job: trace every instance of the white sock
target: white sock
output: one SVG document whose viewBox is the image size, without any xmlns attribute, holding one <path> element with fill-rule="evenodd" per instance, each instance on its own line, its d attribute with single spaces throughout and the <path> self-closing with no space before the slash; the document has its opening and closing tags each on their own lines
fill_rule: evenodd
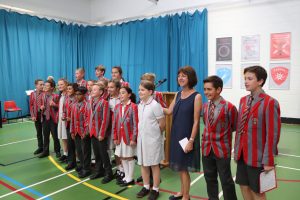
<svg viewBox="0 0 300 200">
<path fill-rule="evenodd" d="M 143 187 L 147 189 L 148 191 L 150 189 L 150 185 L 144 185 Z"/>
<path fill-rule="evenodd" d="M 152 190 L 156 190 L 154 191 L 159 192 L 159 188 L 157 188 L 153 186 L 152 189 Z"/>
<path fill-rule="evenodd" d="M 134 169 L 135 165 L 135 160 L 131 160 L 129 161 L 128 162 L 129 170 L 128 171 L 128 175 L 126 181 L 129 182 L 133 180 Z"/>
<path fill-rule="evenodd" d="M 124 176 L 123 180 L 127 181 L 127 179 L 129 172 L 128 174 L 129 170 L 129 162 L 126 160 L 122 160 L 122 164 L 124 169 L 125 177 Z"/>
<path fill-rule="evenodd" d="M 63 152 L 63 155 L 68 156 L 68 152 Z"/>
</svg>

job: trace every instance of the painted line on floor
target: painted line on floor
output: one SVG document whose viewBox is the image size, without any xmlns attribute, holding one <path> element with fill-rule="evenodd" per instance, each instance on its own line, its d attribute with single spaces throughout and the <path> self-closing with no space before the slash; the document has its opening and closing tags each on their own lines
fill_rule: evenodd
<svg viewBox="0 0 300 200">
<path fill-rule="evenodd" d="M 296 155 L 289 154 L 279 153 L 279 155 L 287 156 L 292 157 L 300 158 L 300 156 Z"/>
<path fill-rule="evenodd" d="M 203 177 L 204 177 L 204 173 L 200 175 L 190 183 L 190 186 L 192 186 Z"/>
<path fill-rule="evenodd" d="M 37 139 L 35 138 L 30 138 L 32 139 L 27 139 L 14 142 L 12 142 L 4 144 L 0 144 L 0 147 L 6 146 L 19 143 L 25 142 Z"/>
<path fill-rule="evenodd" d="M 25 187 L 27 187 L 21 183 L 20 183 L 17 181 L 1 173 L 0 172 L 0 177 L 1 177 L 6 180 L 14 184 L 15 185 L 16 185 L 22 188 Z M 29 188 L 26 189 L 26 190 L 31 193 L 37 196 L 41 197 L 45 196 L 44 195 L 37 191 L 33 189 Z M 46 198 L 49 200 L 51 199 Z"/>
<path fill-rule="evenodd" d="M 0 164 L 0 165 L 5 166 L 7 166 L 15 164 L 26 161 L 36 158 L 36 156 L 33 157 L 24 159 L 17 161 L 12 162 L 7 164 Z"/>
<path fill-rule="evenodd" d="M 99 188 L 93 185 L 86 182 L 83 182 L 82 184 L 101 193 L 114 198 L 116 199 L 123 200 L 128 200 L 128 199 L 114 194 L 105 190 Z M 50 155 L 49 157 L 48 157 L 51 162 L 61 171 L 65 173 L 67 171 L 59 165 Z M 69 177 L 78 182 L 79 182 L 82 180 L 77 177 L 71 174 L 67 174 Z"/>
<path fill-rule="evenodd" d="M 300 171 L 300 169 L 299 168 L 285 167 L 287 166 L 276 165 L 276 167 L 287 169 L 298 171 Z"/>
<path fill-rule="evenodd" d="M 61 174 L 58 175 L 44 180 L 33 184 L 29 185 L 25 187 L 23 187 L 19 189 L 3 195 L 1 197 L 0 195 L 0 199 L 8 196 L 13 194 L 27 189 L 28 188 L 35 187 L 33 186 L 39 185 L 41 184 L 49 181 L 60 177 L 66 175 L 75 171 L 76 170 L 71 170 L 73 171 L 69 171 L 65 173 Z"/>
<path fill-rule="evenodd" d="M 51 193 L 47 195 L 37 199 L 38 200 L 40 200 L 45 199 L 58 193 L 62 192 L 75 186 L 83 183 L 91 179 L 88 179 L 90 178 L 86 179 L 71 185 L 63 188 L 54 192 Z"/>
<path fill-rule="evenodd" d="M 300 182 L 300 180 L 296 180 L 282 179 L 276 179 L 277 181 L 284 182 L 291 182 L 289 183 L 298 182 L 296 183 Z"/>
<path fill-rule="evenodd" d="M 2 185 L 10 190 L 14 191 L 18 190 L 17 189 L 1 180 L 0 181 L 0 185 Z M 34 200 L 34 198 L 24 193 L 19 191 L 20 192 L 15 192 L 18 194 L 28 200 Z"/>
</svg>

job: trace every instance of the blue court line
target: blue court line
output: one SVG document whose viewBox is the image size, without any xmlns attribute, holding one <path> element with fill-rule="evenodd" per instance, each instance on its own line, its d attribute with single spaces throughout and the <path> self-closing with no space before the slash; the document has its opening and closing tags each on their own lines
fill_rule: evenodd
<svg viewBox="0 0 300 200">
<path fill-rule="evenodd" d="M 20 183 L 13 179 L 1 173 L 0 172 L 0 177 L 1 177 L 6 180 L 22 188 L 23 188 L 27 187 L 21 183 Z M 30 188 L 26 188 L 25 190 L 26 190 L 37 196 L 42 197 L 46 196 L 42 194 L 35 190 Z M 44 198 L 47 200 L 51 200 L 51 198 Z"/>
</svg>

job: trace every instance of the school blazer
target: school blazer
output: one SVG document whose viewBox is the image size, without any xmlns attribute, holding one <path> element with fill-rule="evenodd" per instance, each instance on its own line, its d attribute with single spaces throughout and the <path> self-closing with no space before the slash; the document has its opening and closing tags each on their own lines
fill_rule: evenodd
<svg viewBox="0 0 300 200">
<path fill-rule="evenodd" d="M 125 144 L 129 145 L 131 140 L 132 141 L 136 142 L 137 141 L 138 131 L 138 106 L 135 104 L 131 102 L 131 103 L 125 106 L 124 115 L 122 118 L 122 110 L 123 108 L 121 103 L 116 105 L 114 111 L 112 125 L 112 133 L 114 140 L 118 140 L 118 144 L 121 140 L 123 140 Z"/>
<path fill-rule="evenodd" d="M 38 107 L 37 102 L 37 91 L 35 91 L 31 93 L 30 96 L 29 102 L 30 112 L 31 117 L 33 117 L 37 118 L 37 114 L 38 114 L 40 108 Z M 41 95 L 41 106 L 42 104 L 43 92 Z"/>
<path fill-rule="evenodd" d="M 264 165 L 270 166 L 274 166 L 274 155 L 276 152 L 281 130 L 280 107 L 278 101 L 270 96 L 263 92 L 254 97 L 252 104 L 251 109 L 246 122 L 242 133 L 238 135 L 238 129 L 241 123 L 243 112 L 246 108 L 248 99 L 250 98 L 250 95 L 241 98 L 239 106 L 239 110 L 237 126 L 237 133 L 235 139 L 234 152 L 234 156 L 235 160 L 239 160 L 242 154 L 245 163 L 250 166 L 257 167 L 261 167 Z"/>
<path fill-rule="evenodd" d="M 81 136 L 81 137 L 86 135 L 87 133 L 87 128 L 88 128 L 85 123 L 86 122 L 87 114 L 87 103 L 85 100 L 81 102 L 76 102 L 73 104 L 72 105 L 70 111 L 71 109 L 70 119 L 71 117 L 70 124 L 70 133 L 73 134 Z"/>
<path fill-rule="evenodd" d="M 219 104 L 215 107 L 215 111 L 218 113 L 214 115 L 214 119 L 212 125 L 210 125 L 209 120 L 209 103 L 204 104 L 203 109 L 203 114 L 204 130 L 202 136 L 202 154 L 207 157 L 210 153 L 210 151 L 213 151 L 215 155 L 219 158 L 231 158 L 232 140 L 232 132 L 235 131 L 238 113 L 236 107 L 230 102 L 226 101 L 222 98 Z"/>
<path fill-rule="evenodd" d="M 94 137 L 93 136 L 98 138 L 99 136 L 104 137 L 106 137 L 106 131 L 108 127 L 109 119 L 110 115 L 108 102 L 100 97 L 94 109 L 93 106 L 94 99 L 92 97 L 91 99 L 87 105 L 87 112 L 86 125 L 90 134 L 90 137 Z"/>
<path fill-rule="evenodd" d="M 59 96 L 60 95 L 52 93 L 47 99 L 47 94 L 43 92 L 42 101 L 41 105 L 43 105 L 49 109 L 50 109 L 50 119 L 49 117 L 48 119 L 45 112 L 45 110 L 43 110 L 43 116 L 42 120 L 50 120 L 51 117 L 52 121 L 57 124 L 58 122 L 58 110 L 59 100 Z M 56 105 L 57 106 L 50 106 L 50 100 L 53 100 Z"/>
</svg>

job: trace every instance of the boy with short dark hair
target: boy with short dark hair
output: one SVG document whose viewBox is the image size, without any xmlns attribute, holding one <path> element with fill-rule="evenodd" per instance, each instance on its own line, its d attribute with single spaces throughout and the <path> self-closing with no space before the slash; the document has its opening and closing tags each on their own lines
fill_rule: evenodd
<svg viewBox="0 0 300 200">
<path fill-rule="evenodd" d="M 205 178 L 207 186 L 207 191 L 209 198 L 214 200 L 219 199 L 218 180 L 217 178 L 219 174 L 221 182 L 224 198 L 226 200 L 237 200 L 234 181 L 232 177 L 230 164 L 231 162 L 232 136 L 232 132 L 235 131 L 237 116 L 237 109 L 233 104 L 225 100 L 221 95 L 223 86 L 223 82 L 221 78 L 217 76 L 209 76 L 203 81 L 204 85 L 204 93 L 209 101 L 210 102 L 204 104 L 203 109 L 203 113 L 204 129 L 202 137 L 202 160 Z"/>
<path fill-rule="evenodd" d="M 274 160 L 280 135 L 281 128 L 280 109 L 278 101 L 265 93 L 262 88 L 267 78 L 267 72 L 262 66 L 253 66 L 244 69 L 245 85 L 246 90 L 250 92 L 250 94 L 241 98 L 239 106 L 239 111 L 235 141 L 234 152 L 234 158 L 237 163 L 237 168 L 236 183 L 239 184 L 243 195 L 244 199 L 256 200 L 257 199 L 266 199 L 265 193 L 260 193 L 259 180 L 260 173 L 263 171 L 267 172 L 273 169 L 275 165 Z"/>
</svg>

